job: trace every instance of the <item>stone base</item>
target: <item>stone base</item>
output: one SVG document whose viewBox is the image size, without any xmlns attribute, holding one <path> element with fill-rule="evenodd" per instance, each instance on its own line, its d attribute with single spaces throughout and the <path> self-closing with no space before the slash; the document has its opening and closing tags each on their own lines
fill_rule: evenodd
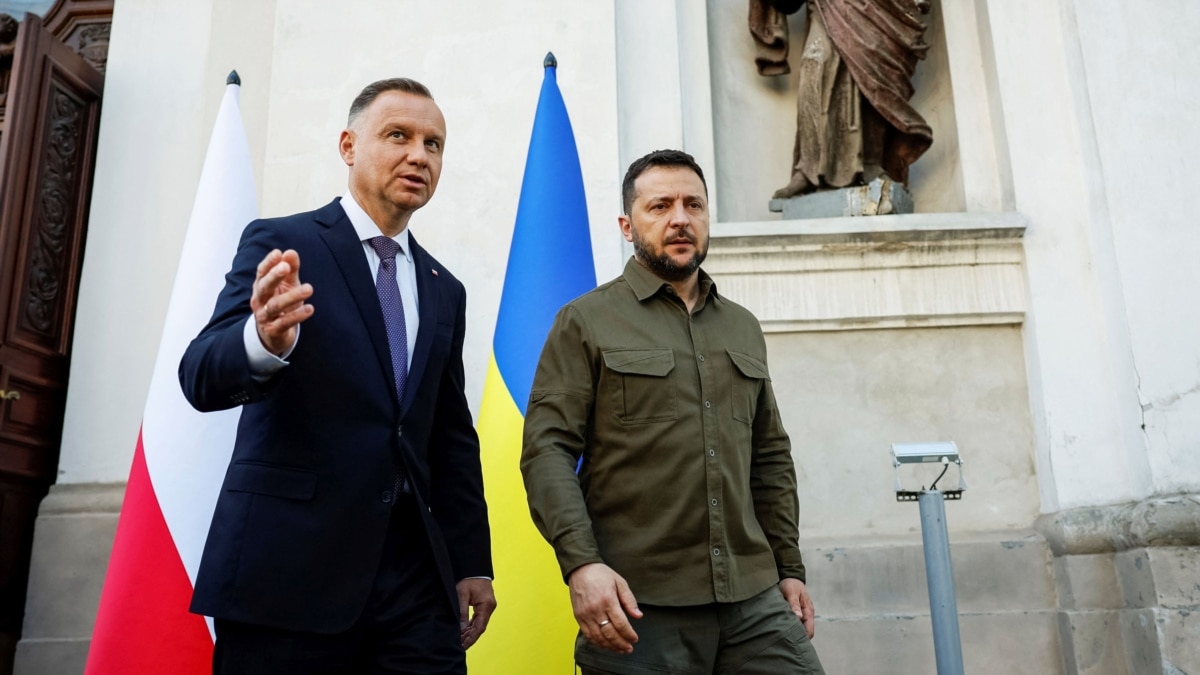
<svg viewBox="0 0 1200 675">
<path fill-rule="evenodd" d="M 1043 517 L 1038 524 L 1055 553 L 1054 568 L 1061 608 L 1059 627 L 1068 672 L 1088 675 L 1160 673 L 1167 674 L 1200 673 L 1200 551 L 1200 500 L 1195 496 L 1177 496 L 1129 504 L 1071 510 Z"/>
<path fill-rule="evenodd" d="M 913 213 L 912 196 L 904 185 L 885 178 L 877 178 L 866 185 L 832 190 L 824 190 L 785 199 L 770 199 L 769 206 L 770 212 L 782 212 L 784 220 L 815 218 L 848 217 Z"/>
<path fill-rule="evenodd" d="M 1056 513 L 1039 519 L 1037 531 L 950 535 L 965 671 L 975 673 L 1036 673 L 1040 675 L 1181 675 L 1200 671 L 1200 500 L 1190 495 Z M 915 536 L 912 541 L 802 543 L 818 618 L 817 648 L 828 673 L 936 672 L 921 541 Z"/>
<path fill-rule="evenodd" d="M 801 542 L 817 614 L 817 632 L 814 642 L 827 673 L 934 673 L 936 666 L 921 536 L 917 536 L 884 544 L 872 539 L 826 545 Z M 951 548 L 965 673 L 1032 673 L 1054 675 L 1063 673 L 1051 552 L 1042 538 L 1032 531 L 951 535 Z"/>
<path fill-rule="evenodd" d="M 1200 672 L 1200 600 L 1195 581 L 1200 575 L 1200 548 L 1161 549 L 1141 549 L 1114 554 L 1095 554 L 1057 558 L 1055 564 L 1063 607 L 1059 617 L 1059 629 L 1064 645 L 1064 657 L 1069 673 L 1083 675 L 1161 673 L 1173 675 Z"/>
<path fill-rule="evenodd" d="M 83 672 L 125 488 L 124 484 L 90 484 L 86 485 L 54 485 L 41 504 L 36 524 L 22 638 L 17 646 L 14 670 L 16 675 L 54 675 Z"/>
</svg>

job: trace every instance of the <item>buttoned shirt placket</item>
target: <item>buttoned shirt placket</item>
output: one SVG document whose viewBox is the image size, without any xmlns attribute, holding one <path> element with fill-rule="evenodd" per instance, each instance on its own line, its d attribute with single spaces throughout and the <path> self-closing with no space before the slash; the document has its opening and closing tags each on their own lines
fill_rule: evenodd
<svg viewBox="0 0 1200 675">
<path fill-rule="evenodd" d="M 699 402 L 701 406 L 702 442 L 696 450 L 703 453 L 706 483 L 706 500 L 704 506 L 707 510 L 709 527 L 709 553 L 714 595 L 719 602 L 729 601 L 732 594 L 729 550 L 726 543 L 723 503 L 724 483 L 718 453 L 720 401 L 729 397 L 719 398 L 715 374 L 707 364 L 705 356 L 709 342 L 699 317 L 708 305 L 708 287 L 702 289 L 692 312 L 688 312 L 685 304 L 669 285 L 663 290 L 669 301 L 684 314 L 692 349 L 692 361 L 699 385 Z"/>
</svg>

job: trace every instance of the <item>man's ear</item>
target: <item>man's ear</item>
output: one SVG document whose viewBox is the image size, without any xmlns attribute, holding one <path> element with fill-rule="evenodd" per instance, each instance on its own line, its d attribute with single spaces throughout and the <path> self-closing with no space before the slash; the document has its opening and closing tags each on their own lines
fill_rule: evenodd
<svg viewBox="0 0 1200 675">
<path fill-rule="evenodd" d="M 618 216 L 618 221 L 619 227 L 626 241 L 631 242 L 633 241 L 632 228 L 632 223 L 630 218 L 626 215 Z"/>
<path fill-rule="evenodd" d="M 355 155 L 355 145 L 356 137 L 354 132 L 350 129 L 346 129 L 341 132 L 339 139 L 339 152 L 345 164 L 353 167 Z"/>
</svg>

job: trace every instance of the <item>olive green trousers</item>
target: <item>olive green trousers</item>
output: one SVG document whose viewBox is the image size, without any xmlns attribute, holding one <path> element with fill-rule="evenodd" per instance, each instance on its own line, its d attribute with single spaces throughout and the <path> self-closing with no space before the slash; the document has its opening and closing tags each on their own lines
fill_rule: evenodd
<svg viewBox="0 0 1200 675">
<path fill-rule="evenodd" d="M 691 675 L 824 675 L 823 668 L 802 624 L 791 610 L 776 585 L 745 601 L 685 607 L 640 606 L 645 617 L 631 622 L 639 638 L 631 655 L 621 655 L 595 646 L 580 634 L 576 642 L 576 660 L 584 675 L 657 675 L 668 674 Z"/>
</svg>

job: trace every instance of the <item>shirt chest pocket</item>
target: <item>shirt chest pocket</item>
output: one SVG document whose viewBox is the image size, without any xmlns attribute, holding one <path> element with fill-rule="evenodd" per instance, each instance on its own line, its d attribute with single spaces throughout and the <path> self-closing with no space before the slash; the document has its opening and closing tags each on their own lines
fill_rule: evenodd
<svg viewBox="0 0 1200 675">
<path fill-rule="evenodd" d="M 736 420 L 752 425 L 757 407 L 757 402 L 765 380 L 769 379 L 765 362 L 753 356 L 732 350 L 727 350 L 734 367 L 734 372 L 731 390 L 732 395 L 731 406 L 732 415 Z"/>
<path fill-rule="evenodd" d="M 673 351 L 669 348 L 644 348 L 640 349 L 615 349 L 603 351 L 603 359 L 610 376 L 607 388 L 615 415 L 620 422 L 634 424 L 675 420 L 678 416 L 675 386 L 669 375 L 675 365 Z"/>
</svg>

